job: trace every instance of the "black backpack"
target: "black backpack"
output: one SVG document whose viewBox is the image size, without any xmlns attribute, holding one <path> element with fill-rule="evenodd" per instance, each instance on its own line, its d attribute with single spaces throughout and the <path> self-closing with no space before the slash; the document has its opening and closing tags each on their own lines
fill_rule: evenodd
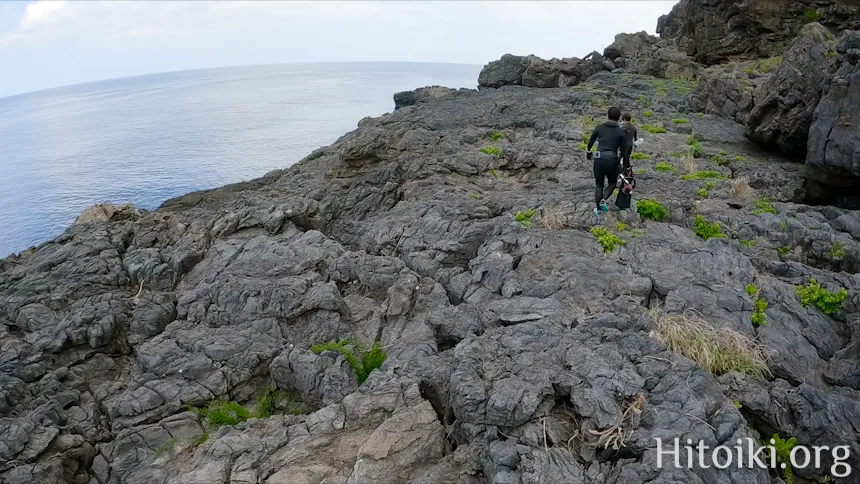
<svg viewBox="0 0 860 484">
<path fill-rule="evenodd" d="M 620 209 L 630 209 L 632 198 L 632 193 L 636 183 L 633 177 L 633 173 L 631 168 L 627 168 L 619 177 L 621 184 L 616 197 L 615 205 Z"/>
</svg>

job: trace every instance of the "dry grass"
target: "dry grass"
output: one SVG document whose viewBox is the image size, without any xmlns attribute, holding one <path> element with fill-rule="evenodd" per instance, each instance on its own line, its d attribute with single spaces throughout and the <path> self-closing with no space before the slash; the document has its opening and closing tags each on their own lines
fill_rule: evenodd
<svg viewBox="0 0 860 484">
<path fill-rule="evenodd" d="M 670 350 L 683 355 L 699 364 L 706 370 L 715 375 L 719 375 L 732 371 L 741 372 L 754 378 L 764 380 L 772 376 L 767 361 L 767 348 L 759 344 L 740 333 L 728 328 L 718 328 L 713 326 L 697 314 L 690 312 L 682 314 L 670 314 L 655 307 L 650 314 L 656 326 L 656 332 L 652 332 L 652 336 L 662 342 Z"/>
<path fill-rule="evenodd" d="M 749 179 L 745 176 L 744 176 L 731 180 L 731 197 L 741 199 L 746 197 L 750 193 Z"/>
<path fill-rule="evenodd" d="M 541 211 L 540 217 L 540 221 L 543 227 L 553 230 L 559 230 L 567 226 L 567 218 L 563 212 L 549 210 L 551 211 Z"/>
<path fill-rule="evenodd" d="M 614 450 L 618 450 L 626 445 L 627 441 L 632 434 L 634 429 L 638 424 L 639 418 L 642 413 L 642 409 L 646 401 L 643 393 L 639 393 L 627 407 L 621 416 L 619 423 L 602 431 L 591 430 L 590 434 L 598 436 L 597 447 L 603 446 L 606 450 L 611 446 Z"/>
<path fill-rule="evenodd" d="M 694 158 L 691 154 L 687 153 L 682 156 L 681 159 L 682 164 L 682 168 L 685 173 L 690 174 L 697 172 L 697 166 Z"/>
</svg>

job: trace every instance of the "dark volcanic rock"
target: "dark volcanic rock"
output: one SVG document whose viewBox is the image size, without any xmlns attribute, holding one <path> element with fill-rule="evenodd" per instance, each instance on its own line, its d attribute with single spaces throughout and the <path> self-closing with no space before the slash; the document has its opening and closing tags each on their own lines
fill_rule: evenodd
<svg viewBox="0 0 860 484">
<path fill-rule="evenodd" d="M 802 205 L 803 167 L 761 151 L 744 136 L 742 123 L 694 111 L 688 98 L 715 105 L 720 94 L 694 80 L 609 72 L 611 61 L 595 54 L 580 62 L 508 58 L 483 72 L 499 89 L 457 92 L 435 88 L 397 97 L 415 105 L 360 122 L 358 128 L 292 166 L 256 180 L 181 196 L 148 213 L 97 208 L 57 238 L 16 257 L 0 260 L 0 483 L 111 483 L 419 484 L 548 483 L 629 484 L 662 483 L 755 484 L 777 482 L 766 469 L 657 468 L 655 438 L 702 441 L 709 446 L 778 433 L 808 445 L 848 445 L 857 466 L 860 369 L 860 211 Z M 603 227 L 625 242 L 607 253 L 592 232 L 593 175 L 580 143 L 613 104 L 631 111 L 642 126 L 633 202 L 652 197 L 667 209 L 664 221 L 642 220 L 635 210 L 610 212 Z M 663 314 L 700 316 L 704 328 L 729 330 L 765 345 L 772 376 L 761 382 L 729 373 L 716 376 L 662 344 L 657 323 Z M 211 425 L 194 409 L 227 399 L 251 409 L 266 402 L 271 388 L 291 394 L 236 425 Z M 853 33 L 838 43 L 840 69 L 821 103 L 855 97 L 857 40 Z M 833 315 L 801 303 L 795 287 L 814 277 L 828 290 L 846 289 L 846 299 Z M 388 358 L 367 376 L 362 362 L 339 351 L 310 351 L 314 344 L 347 340 L 347 345 L 378 343 Z M 718 224 L 724 236 L 704 240 L 693 231 L 696 215 Z M 823 152 L 845 149 L 852 133 L 833 131 Z M 766 325 L 752 325 L 756 300 L 767 300 Z M 700 158 L 686 158 L 691 135 L 702 143 Z M 856 116 L 837 104 L 819 116 Z M 562 89 L 519 87 L 516 83 L 576 86 Z M 798 475 L 815 480 L 823 475 L 804 470 Z"/>
<path fill-rule="evenodd" d="M 860 28 L 860 5 L 853 1 L 843 0 L 800 0 L 796 1 L 746 0 L 717 1 L 711 0 L 682 0 L 672 8 L 671 14 L 662 16 L 659 20 L 657 30 L 661 38 L 675 42 L 681 51 L 696 58 L 700 62 L 711 65 L 733 58 L 762 58 L 781 54 L 784 48 L 802 28 L 806 12 L 810 9 L 817 11 L 818 21 L 836 35 L 847 29 Z"/>
<path fill-rule="evenodd" d="M 615 66 L 612 62 L 597 52 L 593 52 L 581 60 L 576 58 L 545 60 L 533 55 L 529 56 L 518 56 L 507 54 L 500 59 L 489 63 L 480 72 L 478 80 L 479 87 L 490 88 L 497 88 L 507 85 L 520 85 L 528 87 L 549 88 L 571 86 L 578 84 L 598 72 L 614 70 Z"/>
<path fill-rule="evenodd" d="M 449 99 L 455 97 L 460 91 L 469 91 L 464 89 L 459 90 L 438 86 L 428 86 L 409 91 L 405 91 L 394 94 L 395 109 L 399 109 L 407 106 L 411 106 L 421 102 L 436 99 Z"/>
<path fill-rule="evenodd" d="M 810 195 L 813 200 L 834 202 L 860 209 L 860 135 L 857 128 L 860 124 L 860 32 L 850 30 L 842 36 L 836 45 L 838 70 L 826 83 L 822 99 L 815 110 L 809 133 L 808 150 L 806 159 L 807 175 L 814 191 Z"/>
<path fill-rule="evenodd" d="M 813 114 L 821 98 L 821 92 L 831 64 L 831 58 L 836 55 L 835 46 L 836 42 L 823 26 L 817 23 L 812 23 L 805 26 L 798 37 L 792 43 L 781 64 L 768 81 L 758 88 L 754 96 L 755 102 L 747 120 L 746 131 L 747 136 L 763 145 L 777 149 L 788 156 L 801 159 L 805 158 L 808 134 Z"/>
</svg>

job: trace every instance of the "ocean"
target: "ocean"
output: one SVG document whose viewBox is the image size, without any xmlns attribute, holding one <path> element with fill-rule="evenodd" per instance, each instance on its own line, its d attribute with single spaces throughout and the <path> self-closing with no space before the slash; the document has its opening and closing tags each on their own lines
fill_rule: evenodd
<svg viewBox="0 0 860 484">
<path fill-rule="evenodd" d="M 100 202 L 134 203 L 136 207 L 152 210 L 168 199 L 189 192 L 257 178 L 274 169 L 285 168 L 356 127 L 359 119 L 394 111 L 393 93 L 430 85 L 475 88 L 481 66 L 421 63 L 341 63 L 333 64 L 292 64 L 223 68 L 156 74 L 62 87 L 0 99 L 0 258 L 49 240 L 62 233 L 85 208 Z"/>
</svg>

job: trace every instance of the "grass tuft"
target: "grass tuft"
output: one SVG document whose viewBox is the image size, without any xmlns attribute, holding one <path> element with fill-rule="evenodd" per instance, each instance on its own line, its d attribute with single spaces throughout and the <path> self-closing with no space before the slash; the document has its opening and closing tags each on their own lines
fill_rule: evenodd
<svg viewBox="0 0 860 484">
<path fill-rule="evenodd" d="M 819 21 L 821 17 L 820 13 L 810 6 L 804 13 L 802 19 L 802 23 L 806 24 Z"/>
<path fill-rule="evenodd" d="M 493 141 L 497 141 L 501 139 L 504 139 L 505 135 L 503 133 L 499 132 L 494 132 L 490 133 L 490 136 Z"/>
<path fill-rule="evenodd" d="M 654 168 L 657 171 L 661 172 L 665 172 L 674 171 L 675 170 L 674 166 L 669 163 L 664 161 L 665 162 L 660 162 L 655 165 Z"/>
<path fill-rule="evenodd" d="M 490 155 L 494 156 L 498 156 L 500 154 L 500 150 L 498 147 L 492 146 L 487 146 L 489 147 L 484 147 L 479 150 L 481 152 Z"/>
<path fill-rule="evenodd" d="M 766 348 L 762 346 L 740 333 L 729 328 L 715 328 L 696 313 L 670 314 L 654 308 L 650 313 L 656 327 L 656 338 L 670 350 L 680 354 L 698 363 L 703 369 L 717 376 L 733 371 L 739 372 L 764 381 L 772 375 L 767 362 Z"/>
<path fill-rule="evenodd" d="M 363 343 L 350 340 L 343 340 L 338 342 L 334 341 L 311 346 L 311 351 L 317 354 L 327 351 L 335 351 L 341 354 L 352 368 L 358 378 L 359 384 L 363 384 L 369 376 L 371 372 L 381 367 L 387 356 L 379 341 L 374 342 L 369 350 Z"/>
<path fill-rule="evenodd" d="M 567 223 L 566 217 L 563 213 L 559 212 L 551 211 L 553 212 L 545 212 L 541 217 L 541 221 L 543 226 L 548 229 L 555 230 L 559 230 L 565 227 Z"/>
<path fill-rule="evenodd" d="M 646 160 L 651 158 L 651 156 L 647 154 L 640 152 L 635 152 L 631 154 L 631 159 L 636 160 Z"/>
<path fill-rule="evenodd" d="M 749 181 L 747 177 L 743 176 L 735 179 L 732 179 L 730 183 L 731 185 L 731 196 L 734 198 L 742 198 L 746 197 L 750 190 Z"/>
<path fill-rule="evenodd" d="M 843 244 L 837 241 L 832 244 L 828 254 L 831 260 L 839 260 L 843 259 L 846 255 L 846 250 Z"/>
<path fill-rule="evenodd" d="M 676 124 L 687 124 L 690 122 L 689 119 L 685 118 L 677 118 L 672 121 Z"/>
</svg>

